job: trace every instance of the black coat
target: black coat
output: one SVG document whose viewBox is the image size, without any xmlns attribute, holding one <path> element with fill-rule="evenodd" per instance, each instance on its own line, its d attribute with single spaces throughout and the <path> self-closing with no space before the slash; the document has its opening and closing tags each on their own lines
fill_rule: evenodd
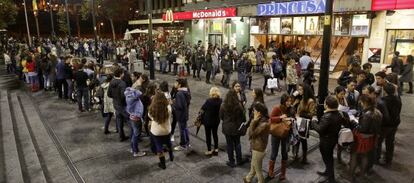
<svg viewBox="0 0 414 183">
<path fill-rule="evenodd" d="M 126 88 L 126 83 L 120 79 L 113 79 L 110 83 L 107 94 L 108 96 L 109 97 L 113 99 L 113 103 L 115 110 L 120 111 L 124 111 L 126 107 L 126 102 L 124 93 Z"/>
<path fill-rule="evenodd" d="M 179 88 L 175 96 L 175 99 L 173 105 L 175 115 L 177 122 L 187 122 L 189 117 L 189 107 L 191 99 L 191 96 L 187 88 Z"/>
<path fill-rule="evenodd" d="M 219 115 L 220 111 L 220 107 L 222 103 L 222 99 L 220 98 L 210 98 L 208 99 L 207 99 L 201 108 L 204 112 L 203 121 L 205 126 L 218 126 L 220 122 L 220 118 Z"/>
<path fill-rule="evenodd" d="M 381 112 L 377 109 L 366 109 L 368 110 L 364 110 L 361 116 L 360 116 L 358 124 L 357 129 L 360 133 L 367 134 L 376 135 L 380 133 L 382 120 L 382 116 Z"/>
<path fill-rule="evenodd" d="M 385 105 L 388 110 L 388 112 L 390 120 L 386 123 L 384 124 L 383 122 L 382 126 L 385 127 L 398 127 L 401 121 L 400 118 L 400 114 L 402 106 L 402 104 L 401 100 L 398 96 L 392 95 L 394 96 L 386 96 L 381 99 L 384 101 Z"/>
<path fill-rule="evenodd" d="M 222 121 L 222 133 L 225 135 L 235 136 L 239 136 L 241 135 L 238 129 L 245 120 L 246 122 L 246 117 L 242 105 L 234 106 L 235 109 L 231 110 L 232 109 L 226 109 L 223 104 L 220 109 L 220 118 Z"/>
<path fill-rule="evenodd" d="M 312 126 L 314 130 L 318 132 L 321 140 L 332 141 L 337 141 L 338 139 L 338 134 L 341 128 L 341 125 L 347 123 L 346 121 L 346 117 L 345 116 L 340 114 L 339 111 L 328 111 L 330 112 L 325 112 L 324 114 L 319 121 L 320 122 L 312 122 Z"/>
</svg>

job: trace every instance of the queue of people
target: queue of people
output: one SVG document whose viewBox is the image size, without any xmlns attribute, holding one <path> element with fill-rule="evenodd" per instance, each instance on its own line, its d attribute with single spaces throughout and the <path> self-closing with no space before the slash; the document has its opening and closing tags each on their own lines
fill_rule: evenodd
<svg viewBox="0 0 414 183">
<path fill-rule="evenodd" d="M 266 53 L 262 46 L 257 51 L 253 48 L 244 48 L 240 54 L 233 48 L 209 45 L 206 52 L 200 42 L 193 47 L 184 44 L 180 45 L 159 43 L 154 59 L 159 61 L 161 75 L 172 71 L 175 76 L 186 71 L 179 68 L 182 63 L 187 68 L 187 74 L 191 76 L 190 65 L 193 70 L 192 75 L 194 79 L 201 80 L 200 72 L 205 69 L 207 85 L 222 71 L 221 85 L 229 89 L 224 96 L 216 86 L 211 87 L 208 98 L 201 107 L 199 115 L 206 132 L 206 156 L 218 156 L 218 134 L 220 123 L 225 137 L 228 160 L 226 164 L 230 167 L 240 166 L 249 161 L 242 156 L 241 137 L 246 136 L 250 142 L 251 156 L 250 172 L 242 178 L 244 182 L 251 182 L 255 176 L 260 183 L 266 180 L 261 168 L 267 151 L 271 151 L 267 179 L 275 178 L 276 161 L 280 148 L 281 156 L 279 181 L 288 179 L 287 174 L 288 151 L 291 149 L 295 160 L 305 165 L 309 163 L 307 158 L 309 131 L 314 129 L 319 135 L 319 146 L 325 169 L 316 173 L 326 178 L 320 182 L 335 183 L 334 158 L 334 150 L 337 146 L 337 158 L 340 163 L 348 163 L 350 167 L 350 175 L 354 180 L 370 172 L 375 163 L 391 167 L 393 157 L 395 137 L 400 121 L 402 87 L 404 82 L 408 82 L 412 93 L 412 56 L 408 60 L 406 68 L 400 61 L 397 53 L 392 65 L 392 73 L 388 74 L 384 71 L 371 74 L 371 65 L 350 60 L 348 69 L 341 74 L 334 92 L 325 99 L 323 116 L 317 116 L 317 102 L 313 85 L 316 80 L 314 74 L 314 63 L 310 60 L 309 53 L 295 49 L 286 54 L 275 48 L 270 48 Z M 59 99 L 76 100 L 80 112 L 91 111 L 94 106 L 98 106 L 103 118 L 104 134 L 111 134 L 109 127 L 111 120 L 115 117 L 117 133 L 121 142 L 130 141 L 131 153 L 134 158 L 148 155 L 139 147 L 143 137 L 149 136 L 151 152 L 159 158 L 158 166 L 162 169 L 167 169 L 164 153 L 168 152 L 170 161 L 174 160 L 174 151 L 191 151 L 189 125 L 191 98 L 191 91 L 185 74 L 178 78 L 170 89 L 168 82 L 164 81 L 158 84 L 149 80 L 146 74 L 132 71 L 121 64 L 115 63 L 109 68 L 93 62 L 68 56 L 62 56 L 49 51 L 45 52 L 19 47 L 13 56 L 16 62 L 16 74 L 28 84 L 34 92 L 40 89 L 56 91 Z M 252 77 L 254 73 L 264 75 L 264 88 L 254 88 L 251 92 L 253 99 L 251 105 L 247 108 L 246 90 L 251 89 Z M 263 98 L 267 90 L 283 92 L 279 104 L 273 107 L 270 114 Z M 175 129 L 178 123 L 180 141 L 177 146 L 173 147 Z M 341 155 L 345 149 L 350 149 L 351 160 L 344 162 Z M 267 85 L 270 78 L 277 78 L 276 87 Z M 230 85 L 232 72 L 237 72 L 237 79 Z M 386 156 L 382 159 L 382 144 L 385 140 Z M 125 124 L 129 127 L 129 136 L 124 132 Z M 133 52 L 129 57 L 133 61 L 137 56 Z M 271 150 L 266 149 L 270 136 Z M 286 91 L 281 86 L 282 80 L 287 87 Z M 80 51 L 87 55 L 91 53 L 85 51 Z M 170 67 L 167 72 L 167 61 Z M 360 173 L 356 175 L 358 167 Z M 183 60 L 181 64 L 176 61 Z"/>
</svg>

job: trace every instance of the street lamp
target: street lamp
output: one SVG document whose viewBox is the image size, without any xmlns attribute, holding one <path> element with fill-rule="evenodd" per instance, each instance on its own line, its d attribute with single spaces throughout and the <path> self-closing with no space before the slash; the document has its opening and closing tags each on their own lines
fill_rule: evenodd
<svg viewBox="0 0 414 183">
<path fill-rule="evenodd" d="M 70 25 L 69 12 L 68 7 L 67 0 L 65 0 L 65 8 L 67 19 L 68 32 L 68 36 L 71 37 L 71 29 Z"/>
<path fill-rule="evenodd" d="M 51 25 L 51 29 L 52 31 L 51 34 L 53 38 L 55 35 L 54 25 L 53 14 L 53 9 L 52 0 L 48 0 L 50 1 L 47 3 L 49 7 L 50 11 Z"/>
<path fill-rule="evenodd" d="M 25 15 L 26 24 L 27 32 L 29 47 L 31 47 L 32 42 L 31 39 L 29 27 L 28 21 L 27 10 L 26 6 L 26 2 L 23 0 L 24 9 Z"/>
<path fill-rule="evenodd" d="M 92 7 L 91 9 L 93 24 L 94 33 L 95 37 L 95 53 L 98 49 L 98 39 L 97 34 L 96 19 L 95 1 L 96 0 L 90 0 L 92 1 L 91 3 Z M 98 60 L 98 56 L 99 55 L 95 54 L 96 60 Z"/>
<path fill-rule="evenodd" d="M 153 80 L 155 79 L 154 66 L 153 46 L 152 31 L 153 26 L 152 23 L 152 0 L 147 0 L 147 11 L 149 23 L 148 30 L 148 59 L 150 66 L 149 64 L 150 70 L 150 79 Z"/>
</svg>

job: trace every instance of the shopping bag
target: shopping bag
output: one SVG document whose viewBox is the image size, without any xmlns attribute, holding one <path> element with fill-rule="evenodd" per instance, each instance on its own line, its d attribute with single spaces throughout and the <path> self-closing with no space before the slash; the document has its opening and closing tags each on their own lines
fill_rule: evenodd
<svg viewBox="0 0 414 183">
<path fill-rule="evenodd" d="M 278 88 L 278 85 L 277 78 L 269 78 L 267 81 L 267 86 L 269 89 Z"/>
</svg>

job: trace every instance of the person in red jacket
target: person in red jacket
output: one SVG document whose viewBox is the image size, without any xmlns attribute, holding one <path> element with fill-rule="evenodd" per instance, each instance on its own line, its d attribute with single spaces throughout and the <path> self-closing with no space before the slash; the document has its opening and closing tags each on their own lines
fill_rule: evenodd
<svg viewBox="0 0 414 183">
<path fill-rule="evenodd" d="M 286 170 L 288 157 L 288 153 L 287 149 L 288 145 L 288 136 L 284 138 L 277 137 L 272 135 L 271 138 L 271 154 L 269 163 L 268 176 L 270 178 L 274 178 L 275 176 L 274 167 L 277 156 L 278 155 L 279 147 L 281 147 L 282 162 L 281 163 L 281 173 L 279 179 L 280 180 L 285 180 L 286 178 Z M 270 123 L 279 123 L 285 120 L 292 120 L 292 117 L 294 117 L 294 110 L 291 110 L 291 106 L 293 102 L 293 98 L 287 94 L 283 94 L 280 101 L 280 105 L 273 107 L 272 111 L 270 115 Z"/>
<path fill-rule="evenodd" d="M 36 66 L 35 62 L 34 62 L 32 57 L 30 57 L 27 61 L 26 67 L 28 72 L 29 81 L 31 85 L 31 89 L 33 93 L 34 92 L 37 91 L 39 87 L 37 79 Z"/>
</svg>

